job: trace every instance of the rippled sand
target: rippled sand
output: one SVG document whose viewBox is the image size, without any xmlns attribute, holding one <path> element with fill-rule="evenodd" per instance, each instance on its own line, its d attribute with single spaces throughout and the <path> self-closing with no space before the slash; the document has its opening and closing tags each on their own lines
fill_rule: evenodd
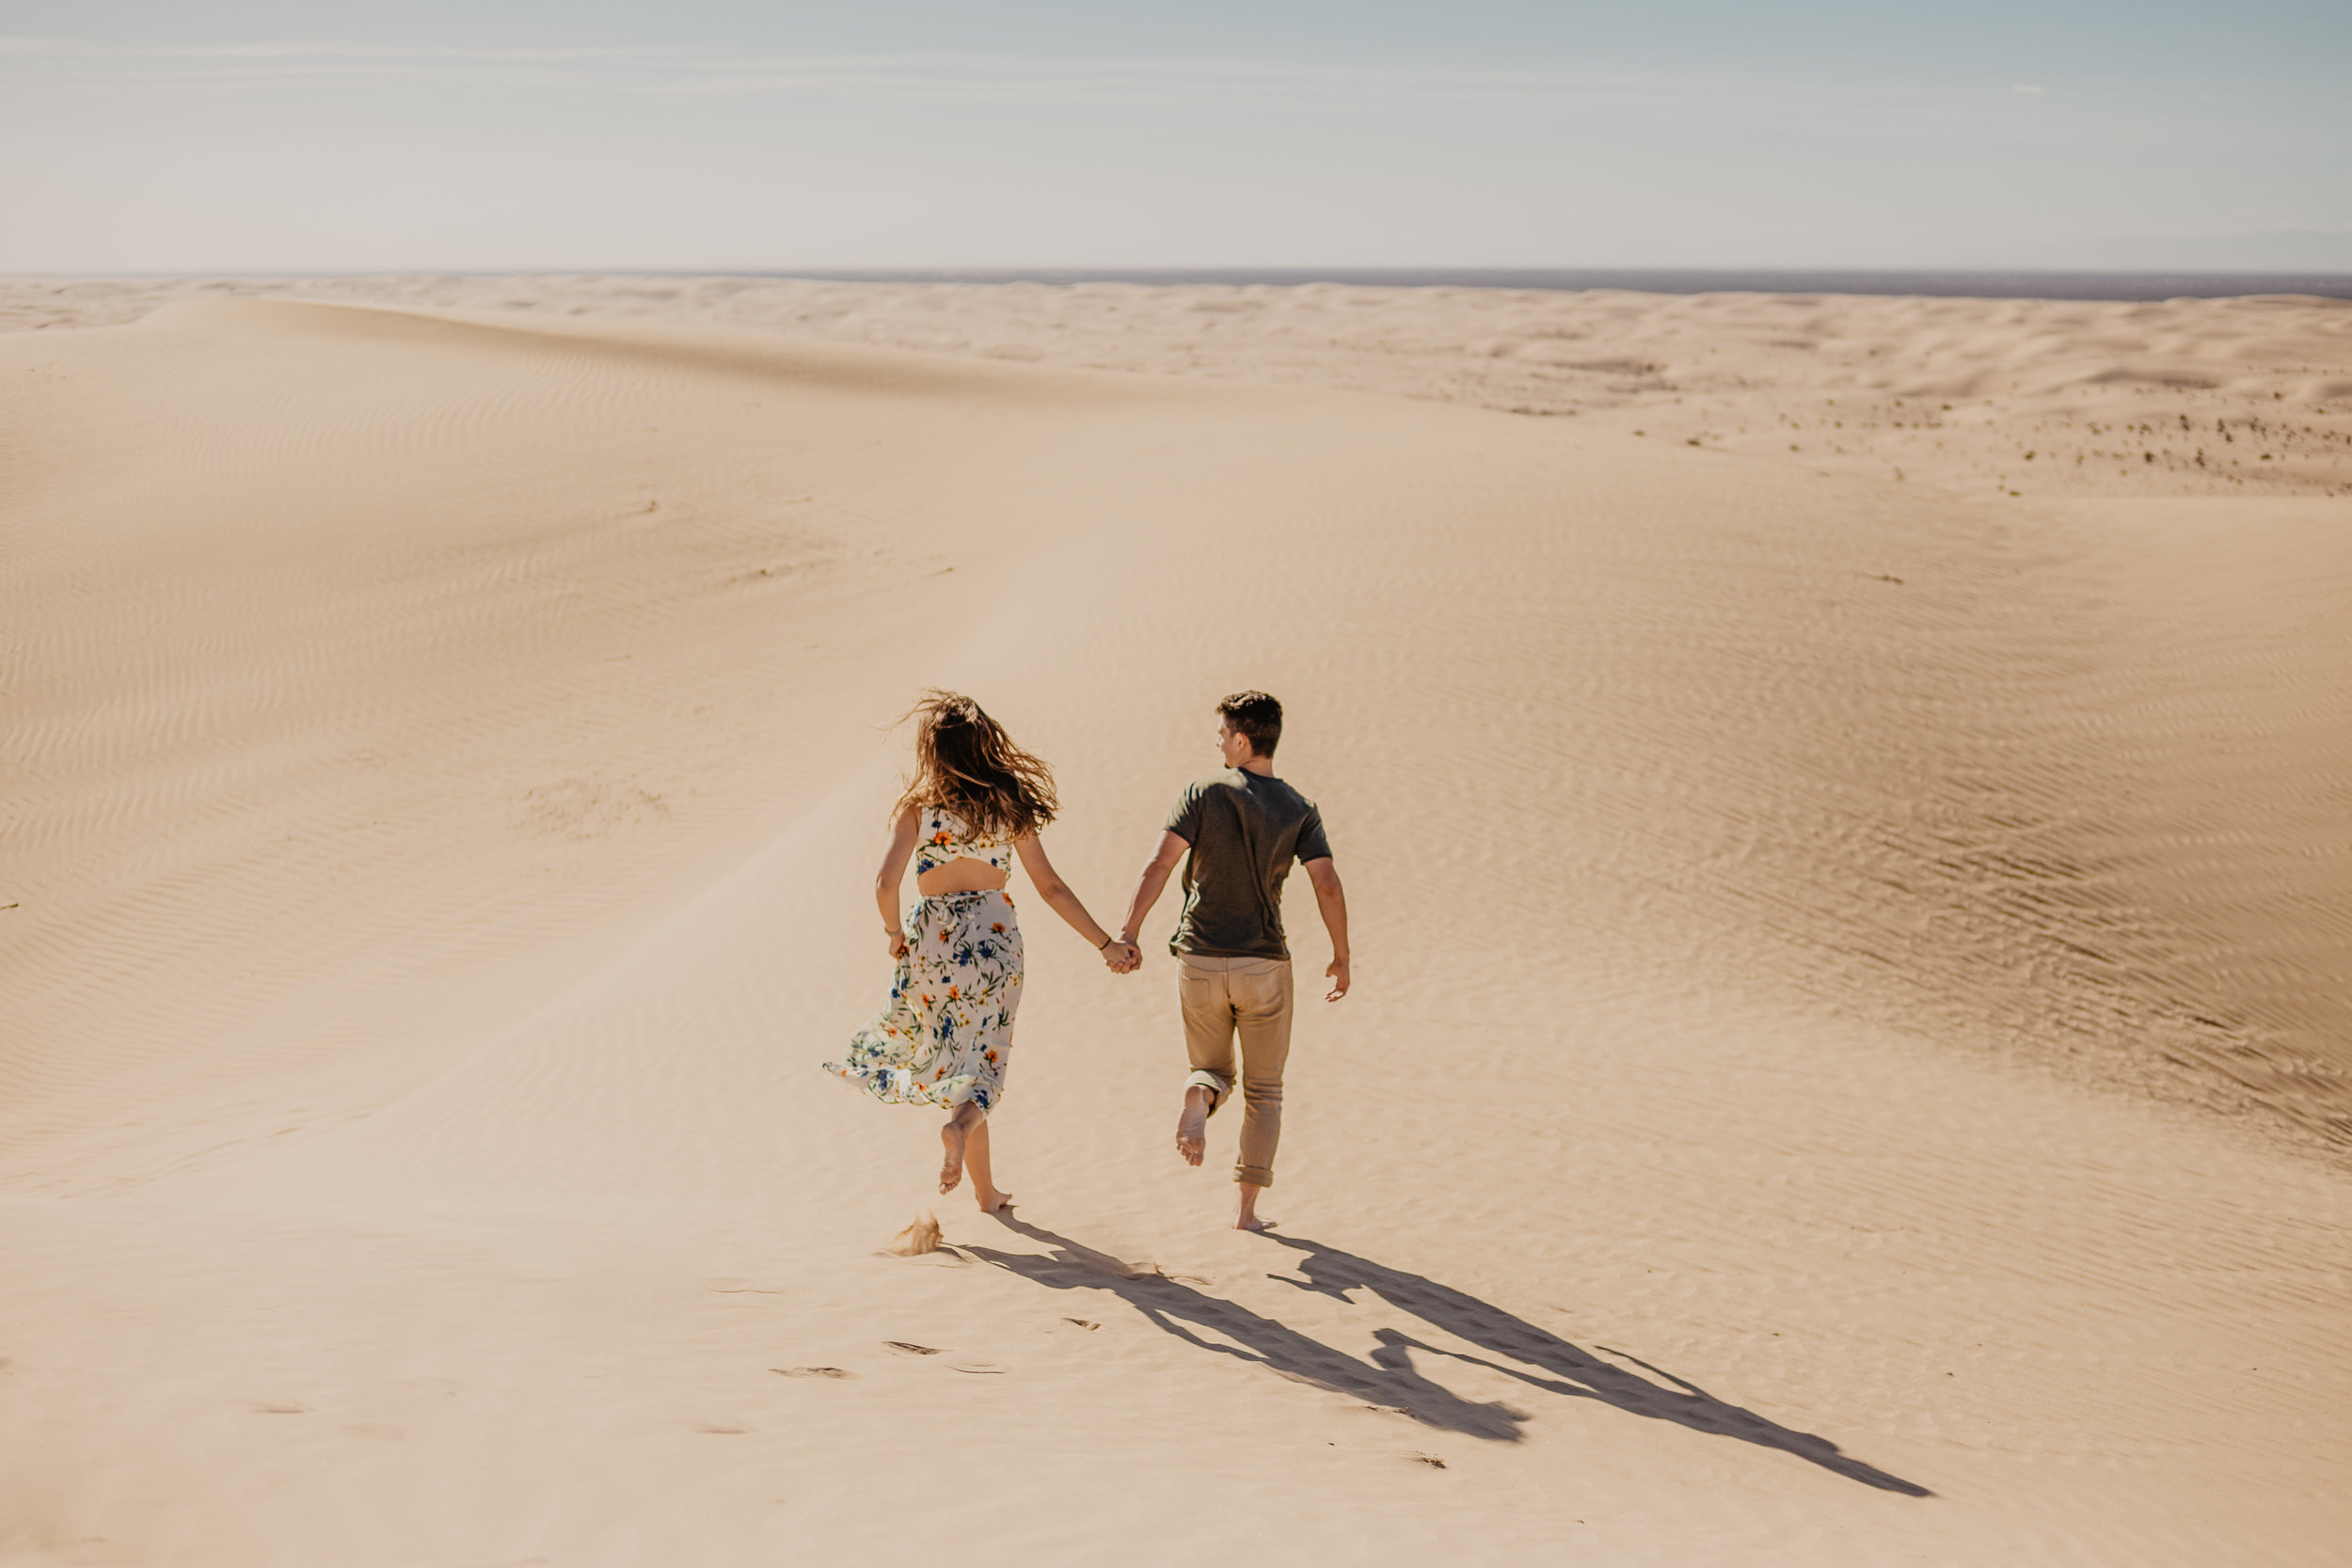
<svg viewBox="0 0 2352 1568">
<path fill-rule="evenodd" d="M 2296 300 L 2121 306 L 1344 290 L 988 290 L 621 278 L 311 281 L 327 304 L 235 297 L 274 284 L 9 284 L 0 354 L 0 582 L 9 661 L 0 941 L 0 1358 L 1 1555 L 29 1562 L 343 1563 L 966 1558 L 1528 1562 L 1580 1548 L 1608 1562 L 2331 1561 L 2347 1528 L 2352 770 L 2344 307 Z M 887 982 L 865 893 L 902 739 L 879 731 L 927 682 L 972 689 L 1061 772 L 1056 862 L 1100 914 L 1121 902 L 1175 788 L 1211 765 L 1206 704 L 1252 684 L 1290 705 L 1281 770 L 1323 803 L 1358 916 L 1358 992 L 1301 1018 L 1272 1239 L 1218 1230 L 1227 1126 L 1195 1174 L 1168 1147 L 1183 1068 L 1168 962 L 1115 978 L 1023 892 L 1032 967 L 998 1148 L 1013 1224 L 925 1196 L 931 1118 L 871 1105 L 815 1071 Z M 886 1257 L 893 1234 L 936 1204 L 945 1250 Z M 1290 916 L 1312 969 L 1324 948 L 1303 892 Z"/>
</svg>

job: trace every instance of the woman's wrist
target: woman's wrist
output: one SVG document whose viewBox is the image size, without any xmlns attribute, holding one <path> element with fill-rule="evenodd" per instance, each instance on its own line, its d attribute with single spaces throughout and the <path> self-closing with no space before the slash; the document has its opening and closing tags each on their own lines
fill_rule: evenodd
<svg viewBox="0 0 2352 1568">
<path fill-rule="evenodd" d="M 1119 939 L 1114 935 L 1107 935 L 1097 945 L 1098 952 L 1104 951 Z"/>
</svg>

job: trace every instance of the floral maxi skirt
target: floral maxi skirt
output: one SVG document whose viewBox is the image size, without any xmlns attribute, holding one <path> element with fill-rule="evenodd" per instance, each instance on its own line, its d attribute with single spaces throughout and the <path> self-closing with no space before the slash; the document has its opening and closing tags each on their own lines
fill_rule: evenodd
<svg viewBox="0 0 2352 1568">
<path fill-rule="evenodd" d="M 841 1060 L 822 1064 L 825 1070 L 850 1081 L 884 1102 L 929 1104 L 951 1109 L 969 1100 L 986 1113 L 1000 1102 L 1024 969 L 1022 939 L 1011 902 L 1003 891 L 980 891 L 921 897 L 908 927 L 908 954 L 898 961 L 888 1006 L 855 1033 Z"/>
</svg>

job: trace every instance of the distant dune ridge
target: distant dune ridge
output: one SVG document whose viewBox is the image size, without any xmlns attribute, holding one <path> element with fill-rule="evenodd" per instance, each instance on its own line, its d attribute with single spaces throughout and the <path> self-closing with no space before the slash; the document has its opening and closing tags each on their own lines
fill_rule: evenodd
<svg viewBox="0 0 2352 1568">
<path fill-rule="evenodd" d="M 2273 297 L 2128 303 L 1744 294 L 1668 295 L 1447 288 L 848 283 L 760 278 L 414 277 L 375 278 L 0 281 L 0 325 L 24 329 L 128 322 L 176 297 L 286 294 L 414 307 L 693 322 L 993 359 L 1377 390 L 1534 415 L 1581 418 L 1612 429 L 1798 466 L 2029 496 L 2352 495 L 2352 300 Z"/>
<path fill-rule="evenodd" d="M 576 277 L 9 282 L 0 289 L 0 624 L 7 639 L 0 1058 L 0 1560 L 29 1564 L 926 1560 L 1184 1561 L 1247 1549 L 1285 1560 L 1726 1563 L 2334 1561 L 2352 1525 L 2352 1326 L 2343 1310 L 2352 1227 L 2352 306 L 2309 299 L 2083 303 L 1422 290 L 940 286 Z M 1197 1174 L 1168 1146 L 1182 1067 L 1160 909 L 1139 978 L 1112 977 L 1020 889 L 1032 966 L 997 1143 L 1009 1222 L 929 1192 L 933 1123 L 847 1094 L 814 1066 L 880 1001 L 888 968 L 865 893 L 904 740 L 884 727 L 926 684 L 968 689 L 1059 769 L 1055 860 L 1100 915 L 1123 900 L 1175 788 L 1209 767 L 1212 699 L 1263 685 L 1291 709 L 1279 768 L 1323 804 L 1357 914 L 1357 992 L 1302 1011 L 1271 1239 L 1220 1230 L 1227 1125 Z M 1289 911 L 1302 968 L 1323 963 L 1305 895 Z"/>
</svg>

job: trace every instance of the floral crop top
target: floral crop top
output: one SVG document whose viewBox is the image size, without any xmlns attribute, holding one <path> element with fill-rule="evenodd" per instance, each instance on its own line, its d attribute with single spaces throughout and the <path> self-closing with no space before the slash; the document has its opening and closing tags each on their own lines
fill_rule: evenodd
<svg viewBox="0 0 2352 1568">
<path fill-rule="evenodd" d="M 921 808 L 914 864 L 917 877 L 957 859 L 978 860 L 1009 876 L 1015 852 L 1010 843 L 977 835 L 959 815 L 939 806 Z"/>
</svg>

